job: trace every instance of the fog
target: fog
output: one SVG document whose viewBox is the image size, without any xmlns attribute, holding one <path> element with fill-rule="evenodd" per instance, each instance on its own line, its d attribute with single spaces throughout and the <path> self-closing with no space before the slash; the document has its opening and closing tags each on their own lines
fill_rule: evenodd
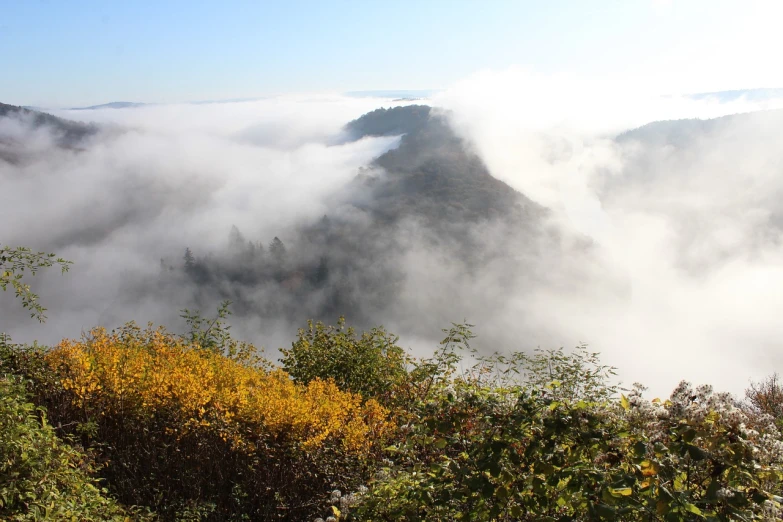
<svg viewBox="0 0 783 522">
<path fill-rule="evenodd" d="M 357 173 L 357 169 L 393 145 L 396 138 L 369 139 L 332 147 L 325 141 L 336 137 L 345 123 L 376 107 L 377 101 L 321 96 L 314 98 L 277 99 L 231 104 L 179 105 L 85 111 L 51 111 L 58 116 L 108 125 L 112 131 L 89 140 L 81 150 L 63 150 L 48 146 L 55 140 L 46 137 L 46 129 L 28 130 L 12 119 L 2 119 L 0 131 L 6 139 L 36 147 L 30 159 L 19 165 L 0 163 L 3 243 L 55 251 L 74 263 L 67 276 L 41 272 L 32 280 L 49 312 L 46 324 L 37 326 L 13 301 L 13 295 L 2 294 L 1 329 L 20 341 L 56 342 L 59 338 L 76 336 L 96 325 L 117 326 L 131 320 L 180 326 L 179 310 L 192 305 L 187 289 L 168 289 L 163 297 L 155 287 L 161 258 L 180 260 L 186 245 L 202 253 L 223 248 L 232 224 L 267 243 L 284 229 L 325 214 L 329 198 Z"/>
<path fill-rule="evenodd" d="M 558 284 L 538 285 L 533 292 L 515 297 L 506 309 L 508 326 L 515 316 L 548 328 L 544 346 L 571 345 L 583 340 L 603 355 L 603 360 L 619 367 L 623 382 L 641 381 L 658 394 L 665 394 L 680 378 L 710 384 L 739 394 L 751 378 L 758 379 L 780 367 L 783 326 L 777 317 L 783 298 L 780 194 L 783 189 L 783 155 L 777 143 L 783 127 L 783 112 L 772 110 L 724 120 L 709 132 L 675 144 L 633 139 L 616 141 L 612 138 L 620 131 L 653 121 L 680 118 L 708 118 L 782 106 L 777 99 L 758 106 L 743 99 L 725 105 L 710 97 L 697 102 L 687 97 L 634 96 L 632 92 L 601 89 L 567 90 L 564 85 L 584 84 L 537 76 L 518 69 L 482 73 L 464 81 L 436 101 L 456 114 L 456 127 L 471 140 L 493 174 L 552 210 L 562 226 L 596 239 L 595 258 L 573 257 L 560 261 L 580 267 L 591 263 L 607 270 L 580 270 L 578 280 L 572 270 L 559 267 Z M 619 280 L 628 284 L 628 298 L 608 299 L 601 293 Z M 493 87 L 499 96 L 479 96 Z"/>
<path fill-rule="evenodd" d="M 364 138 L 350 143 L 342 134 L 342 125 L 377 107 L 428 102 L 441 111 L 494 175 L 549 211 L 538 232 L 508 230 L 509 224 L 491 221 L 463 230 L 480 252 L 494 252 L 478 270 L 459 260 L 458 248 L 411 219 L 369 248 L 399 248 L 390 261 L 403 275 L 394 298 L 369 294 L 359 308 L 401 336 L 401 343 L 422 355 L 440 339 L 440 329 L 463 319 L 477 325 L 475 345 L 483 351 L 567 347 L 586 341 L 609 364 L 619 367 L 623 383 L 642 382 L 662 396 L 683 378 L 738 393 L 748 384 L 779 367 L 783 323 L 776 317 L 783 304 L 783 245 L 780 240 L 783 153 L 776 140 L 783 130 L 783 114 L 773 110 L 737 117 L 671 143 L 648 134 L 617 135 L 652 121 L 682 118 L 709 118 L 783 106 L 775 101 L 719 103 L 716 99 L 652 95 L 640 87 L 512 70 L 478 72 L 425 102 L 405 102 L 324 94 L 279 97 L 239 103 L 152 105 L 123 109 L 52 111 L 55 116 L 100 124 L 104 130 L 76 148 L 55 147 L 56 136 L 15 119 L 0 119 L 0 142 L 16 144 L 26 152 L 21 161 L 0 162 L 1 243 L 52 251 L 75 263 L 67 275 L 44 271 L 30 280 L 48 311 L 46 324 L 37 325 L 8 293 L 0 294 L 0 328 L 19 342 L 53 343 L 100 325 L 116 327 L 130 320 L 163 324 L 178 332 L 185 329 L 178 310 L 194 306 L 194 289 L 184 280 L 160 277 L 162 263 L 180 263 L 186 246 L 200 255 L 224 251 L 232 225 L 247 238 L 267 244 L 275 237 L 295 242 L 295 230 L 324 216 L 345 215 L 351 183 L 364 165 L 399 143 L 399 137 Z M 270 350 L 288 344 L 304 321 L 239 314 L 231 320 L 236 334 Z M 262 303 L 277 295 L 254 287 L 246 299 Z M 373 275 L 383 279 L 383 265 Z"/>
</svg>

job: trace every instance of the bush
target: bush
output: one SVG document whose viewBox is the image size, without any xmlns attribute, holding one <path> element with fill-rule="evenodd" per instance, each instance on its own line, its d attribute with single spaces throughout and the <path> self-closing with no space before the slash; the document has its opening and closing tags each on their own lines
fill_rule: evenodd
<svg viewBox="0 0 783 522">
<path fill-rule="evenodd" d="M 13 346 L 0 337 L 0 361 L 6 370 L 26 377 L 37 404 L 46 406 L 56 429 L 73 437 L 98 457 L 106 484 L 122 503 L 152 507 L 163 520 L 313 520 L 320 515 L 336 521 L 426 521 L 547 522 L 628 521 L 639 522 L 780 520 L 783 485 L 783 441 L 775 422 L 778 381 L 755 387 L 750 406 L 706 387 L 682 383 L 667 400 L 647 400 L 638 384 L 627 394 L 610 380 L 615 372 L 585 348 L 483 356 L 471 346 L 470 324 L 453 324 L 433 357 L 416 361 L 397 346 L 397 338 L 379 328 L 359 336 L 341 320 L 335 328 L 311 323 L 282 359 L 295 378 L 255 356 L 252 346 L 231 340 L 221 314 L 212 322 L 186 312 L 191 332 L 182 338 L 152 327 L 143 330 L 132 324 L 111 333 L 99 328 L 78 341 L 64 341 L 52 350 Z M 112 516 L 117 505 L 100 495 L 84 501 Z M 44 453 L 35 465 L 52 460 Z M 20 488 L 38 487 L 33 480 Z"/>
<path fill-rule="evenodd" d="M 410 422 L 402 427 L 404 436 L 388 449 L 387 461 L 351 513 L 355 520 L 388 521 L 590 521 L 779 520 L 783 469 L 783 442 L 771 418 L 747 416 L 727 394 L 716 394 L 707 386 L 695 390 L 684 382 L 667 401 L 643 399 L 639 386 L 627 397 L 615 395 L 616 388 L 606 382 L 611 370 L 601 366 L 594 355 L 579 348 L 571 354 L 542 352 L 533 356 L 518 354 L 477 358 L 476 365 L 463 372 L 456 371 L 463 359 L 457 352 L 442 351 L 436 360 L 444 370 L 432 392 L 411 411 Z M 568 380 L 574 376 L 583 376 L 578 387 Z"/>
<path fill-rule="evenodd" d="M 160 329 L 141 329 L 132 324 L 113 332 L 96 329 L 79 341 L 63 341 L 49 352 L 16 350 L 16 364 L 32 368 L 45 361 L 60 387 L 38 384 L 40 403 L 49 403 L 53 420 L 64 425 L 107 464 L 101 471 L 113 491 L 125 503 L 150 506 L 165 519 L 200 516 L 208 520 L 276 519 L 301 520 L 322 505 L 328 492 L 335 487 L 357 487 L 369 460 L 393 428 L 386 410 L 376 402 L 339 390 L 333 382 L 316 379 L 305 385 L 296 384 L 281 370 L 271 371 L 187 342 Z"/>
<path fill-rule="evenodd" d="M 336 327 L 308 321 L 308 329 L 299 329 L 298 338 L 289 349 L 282 349 L 282 367 L 297 382 L 306 384 L 316 379 L 332 379 L 340 389 L 390 404 L 394 402 L 401 386 L 407 381 L 408 373 L 406 366 L 410 359 L 404 349 L 397 345 L 398 337 L 385 331 L 382 327 L 373 329 L 357 337 L 355 330 L 345 325 L 345 319 L 340 317 Z"/>
<path fill-rule="evenodd" d="M 151 519 L 138 511 L 130 511 L 123 508 L 110 498 L 92 477 L 95 471 L 90 460 L 86 455 L 61 441 L 47 422 L 43 412 L 28 401 L 22 384 L 7 376 L 0 376 L 0 519 L 8 521 L 118 521 Z"/>
</svg>

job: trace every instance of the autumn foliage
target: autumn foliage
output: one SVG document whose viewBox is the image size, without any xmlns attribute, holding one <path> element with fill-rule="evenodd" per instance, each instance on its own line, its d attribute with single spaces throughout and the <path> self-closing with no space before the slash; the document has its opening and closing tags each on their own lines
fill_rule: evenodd
<svg viewBox="0 0 783 522">
<path fill-rule="evenodd" d="M 350 454 L 363 455 L 389 430 L 386 411 L 373 400 L 363 402 L 360 396 L 342 391 L 331 381 L 314 380 L 303 386 L 297 385 L 280 369 L 269 371 L 245 364 L 209 350 L 201 350 L 162 330 L 144 330 L 129 327 L 111 333 L 97 328 L 80 341 L 65 340 L 45 356 L 46 360 L 62 377 L 62 387 L 73 394 L 73 403 L 89 417 L 110 416 L 141 420 L 164 414 L 175 422 L 171 428 L 180 438 L 196 430 L 211 431 L 237 450 L 253 453 L 259 438 L 284 439 L 294 447 L 307 451 L 325 444 L 336 444 Z"/>
<path fill-rule="evenodd" d="M 325 501 L 325 494 L 336 487 L 348 489 L 358 486 L 364 469 L 394 428 L 387 410 L 375 401 L 339 389 L 332 380 L 315 379 L 306 384 L 296 384 L 283 370 L 272 368 L 247 351 L 226 355 L 160 329 L 142 329 L 132 324 L 113 332 L 97 328 L 79 340 L 66 340 L 50 350 L 16 350 L 16 370 L 27 374 L 41 404 L 47 405 L 54 424 L 96 454 L 102 475 L 123 504 L 149 506 L 165 519 L 187 518 L 221 520 L 241 519 L 239 513 L 257 520 L 298 518 Z"/>
<path fill-rule="evenodd" d="M 13 516 L 26 521 L 33 509 L 79 514 L 84 520 L 129 516 L 135 519 L 226 521 L 269 520 L 343 522 L 356 521 L 615 522 L 777 521 L 783 519 L 783 437 L 775 411 L 759 401 L 742 404 L 730 395 L 683 382 L 667 399 L 645 399 L 641 385 L 626 390 L 611 381 L 615 371 L 586 348 L 486 355 L 473 348 L 470 325 L 453 325 L 431 357 L 417 360 L 396 344 L 397 338 L 380 328 L 360 335 L 343 325 L 308 324 L 277 365 L 263 359 L 253 347 L 230 338 L 224 308 L 214 321 L 184 313 L 192 332 L 182 336 L 131 324 L 111 332 L 98 328 L 78 340 L 66 340 L 51 348 L 10 345 L 0 336 L 0 370 L 21 382 L 47 417 L 36 418 L 33 406 L 17 398 L 3 402 L 13 418 L 25 419 L 24 433 L 7 422 L 8 443 L 0 445 L 11 473 L 28 473 L 6 487 Z M 49 460 L 63 452 L 85 469 L 52 483 Z M 12 449 L 25 446 L 38 451 L 32 460 L 15 458 Z M 30 440 L 65 448 L 53 453 Z M 777 388 L 769 384 L 763 397 L 777 397 Z M 79 513 L 79 498 L 86 499 L 87 507 Z"/>
</svg>

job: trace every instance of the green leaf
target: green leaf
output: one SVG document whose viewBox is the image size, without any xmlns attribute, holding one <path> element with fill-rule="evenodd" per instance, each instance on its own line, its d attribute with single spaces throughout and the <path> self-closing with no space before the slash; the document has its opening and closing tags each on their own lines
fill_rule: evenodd
<svg viewBox="0 0 783 522">
<path fill-rule="evenodd" d="M 702 449 L 693 445 L 689 444 L 685 446 L 688 454 L 693 460 L 700 461 L 705 459 L 708 457 L 708 453 Z"/>
</svg>

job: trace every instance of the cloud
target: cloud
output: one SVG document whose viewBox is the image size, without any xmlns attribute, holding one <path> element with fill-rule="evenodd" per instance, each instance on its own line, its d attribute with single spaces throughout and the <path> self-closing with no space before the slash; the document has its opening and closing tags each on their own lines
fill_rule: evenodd
<svg viewBox="0 0 783 522">
<path fill-rule="evenodd" d="M 553 268 L 552 281 L 521 290 L 507 306 L 507 328 L 518 318 L 539 326 L 545 346 L 588 342 L 618 368 L 626 384 L 636 380 L 652 386 L 654 393 L 665 394 L 681 379 L 714 383 L 733 392 L 741 392 L 750 378 L 759 378 L 775 367 L 782 330 L 777 315 L 783 289 L 780 195 L 783 181 L 779 176 L 783 155 L 775 142 L 783 129 L 782 110 L 729 117 L 705 128 L 698 124 L 676 123 L 672 143 L 663 143 L 642 132 L 620 141 L 613 139 L 617 131 L 655 120 L 676 118 L 709 118 L 751 110 L 752 102 L 720 103 L 715 98 L 695 100 L 684 97 L 651 97 L 633 92 L 591 88 L 590 83 L 528 74 L 520 69 L 482 73 L 464 81 L 435 101 L 454 112 L 455 127 L 470 140 L 493 174 L 554 211 L 559 226 L 595 239 L 596 249 L 589 255 L 561 259 Z M 609 289 L 619 287 L 628 287 L 628 298 L 612 298 Z M 573 270 L 590 263 L 596 270 Z"/>
<path fill-rule="evenodd" d="M 2 139 L 25 153 L 25 160 L 17 163 L 0 162 L 0 206 L 9 218 L 0 221 L 0 236 L 5 244 L 28 245 L 37 249 L 52 250 L 75 263 L 67 276 L 42 273 L 35 277 L 50 319 L 43 327 L 30 324 L 9 295 L 2 295 L 0 327 L 20 341 L 56 342 L 59 338 L 76 336 L 98 323 L 112 327 L 130 320 L 178 324 L 178 309 L 193 305 L 187 289 L 173 288 L 164 299 L 155 287 L 160 272 L 159 259 L 180 260 L 186 245 L 202 254 L 223 249 L 232 224 L 250 236 L 266 242 L 300 223 L 320 218 L 331 205 L 330 199 L 370 161 L 395 143 L 395 138 L 371 138 L 340 145 L 326 143 L 347 122 L 385 101 L 323 96 L 315 98 L 279 98 L 247 103 L 161 106 L 89 111 L 62 111 L 56 115 L 103 124 L 108 130 L 76 150 L 56 148 L 45 127 L 33 130 L 24 122 L 3 118 Z"/>
<path fill-rule="evenodd" d="M 392 301 L 385 292 L 346 296 L 348 302 L 402 336 L 402 342 L 422 354 L 438 341 L 439 329 L 464 318 L 476 324 L 481 350 L 505 350 L 574 345 L 584 340 L 619 369 L 623 382 L 642 381 L 662 396 L 684 378 L 740 392 L 750 378 L 763 377 L 774 365 L 782 327 L 776 315 L 783 293 L 780 201 L 783 158 L 774 140 L 783 130 L 783 119 L 778 112 L 751 115 L 671 136 L 657 127 L 616 139 L 617 134 L 652 121 L 679 118 L 708 118 L 778 106 L 777 99 L 760 102 L 741 97 L 727 104 L 716 98 L 661 97 L 648 86 L 605 79 L 540 74 L 516 68 L 476 73 L 436 96 L 432 103 L 449 112 L 449 122 L 496 176 L 552 212 L 532 230 L 497 219 L 480 224 L 449 223 L 453 236 L 438 235 L 415 219 L 406 220 L 361 248 L 390 255 L 360 274 L 332 276 L 331 283 L 369 289 L 362 277 L 381 279 L 396 292 Z M 260 311 L 286 308 L 308 315 L 329 297 L 314 290 L 304 302 L 287 302 L 274 285 L 248 285 L 223 281 L 209 293 L 181 277 L 161 277 L 161 265 L 179 264 L 186 245 L 201 255 L 221 255 L 233 224 L 249 239 L 267 243 L 275 236 L 295 240 L 298 228 L 328 214 L 349 223 L 358 237 L 367 238 L 375 231 L 345 193 L 362 166 L 398 143 L 397 137 L 369 138 L 345 144 L 339 131 L 343 124 L 377 107 L 393 105 L 391 100 L 314 95 L 225 104 L 145 106 L 133 108 L 58 112 L 60 116 L 103 124 L 107 130 L 76 150 L 57 148 L 48 133 L 5 118 L 0 125 L 0 141 L 24 144 L 24 161 L 0 163 L 0 206 L 13 218 L 0 221 L 2 242 L 55 251 L 75 263 L 68 276 L 45 272 L 35 277 L 50 319 L 42 328 L 28 320 L 9 295 L 0 295 L 0 328 L 20 341 L 56 342 L 99 324 L 113 327 L 131 319 L 183 328 L 178 311 L 230 291 L 252 306 L 232 319 L 236 334 L 273 349 L 287 344 L 300 324 Z M 463 259 L 465 243 L 479 261 Z"/>
</svg>

